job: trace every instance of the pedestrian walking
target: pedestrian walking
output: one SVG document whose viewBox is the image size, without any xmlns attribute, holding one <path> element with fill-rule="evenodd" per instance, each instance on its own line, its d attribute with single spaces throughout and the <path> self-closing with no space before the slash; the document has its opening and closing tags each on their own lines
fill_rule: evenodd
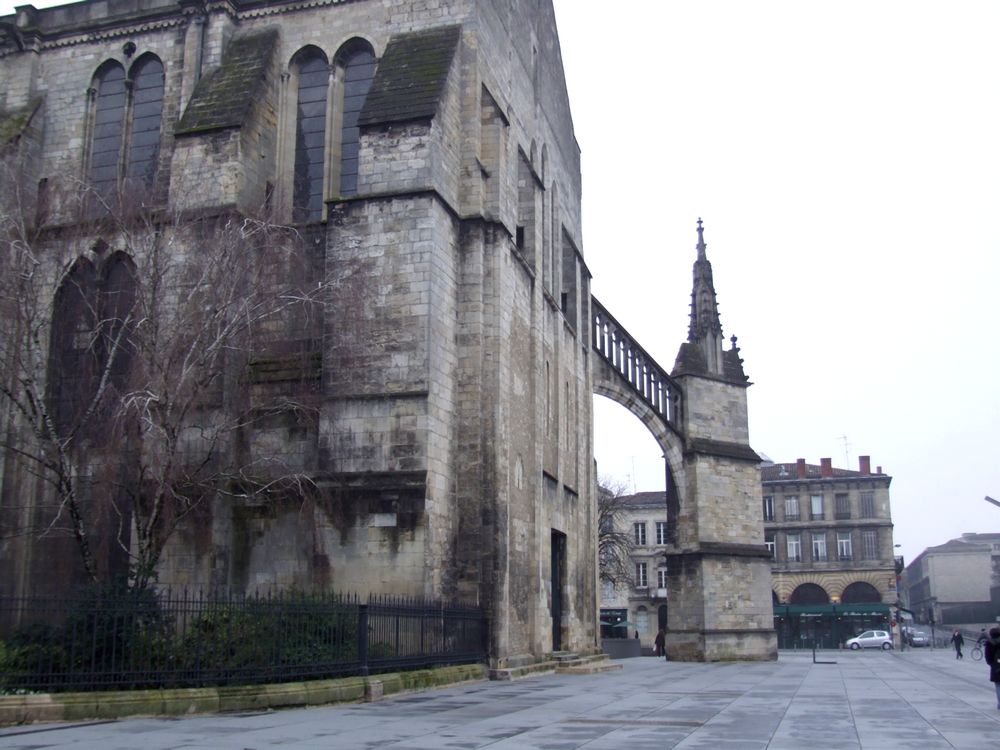
<svg viewBox="0 0 1000 750">
<path fill-rule="evenodd" d="M 655 651 L 655 655 L 659 657 L 665 657 L 665 632 L 663 628 L 660 628 L 654 640 Z"/>
<path fill-rule="evenodd" d="M 955 629 L 952 636 L 951 641 L 955 648 L 956 652 L 956 659 L 963 659 L 962 648 L 964 645 L 964 639 L 961 633 L 958 629 Z"/>
<path fill-rule="evenodd" d="M 990 680 L 994 685 L 997 701 L 997 709 L 1000 710 L 1000 627 L 993 627 L 990 630 L 984 646 L 985 659 L 990 669 Z"/>
</svg>

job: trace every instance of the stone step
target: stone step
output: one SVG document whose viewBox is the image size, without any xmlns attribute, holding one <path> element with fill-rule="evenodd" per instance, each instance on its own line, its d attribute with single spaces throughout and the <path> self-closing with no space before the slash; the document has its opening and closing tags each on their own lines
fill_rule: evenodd
<svg viewBox="0 0 1000 750">
<path fill-rule="evenodd" d="M 489 680 L 508 681 L 528 677 L 555 673 L 557 664 L 553 661 L 546 661 L 521 666 L 488 670 L 488 676 Z"/>
<path fill-rule="evenodd" d="M 611 662 L 607 654 L 596 654 L 584 656 L 570 652 L 554 652 L 550 659 L 546 661 L 505 668 L 489 670 L 488 676 L 490 680 L 507 681 L 534 676 L 557 673 L 564 674 L 591 674 L 621 670 L 622 664 Z"/>
<path fill-rule="evenodd" d="M 557 651 L 551 653 L 551 659 L 559 663 L 578 660 L 580 658 L 578 653 L 566 651 Z"/>
<path fill-rule="evenodd" d="M 590 656 L 580 657 L 574 660 L 562 663 L 557 666 L 556 672 L 562 674 L 592 674 L 605 672 L 618 671 L 623 668 L 622 664 L 611 661 L 607 654 L 598 654 Z"/>
</svg>

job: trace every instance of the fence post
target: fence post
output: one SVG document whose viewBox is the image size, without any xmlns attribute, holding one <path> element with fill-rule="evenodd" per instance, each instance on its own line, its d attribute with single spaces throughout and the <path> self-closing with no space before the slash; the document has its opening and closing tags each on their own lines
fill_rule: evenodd
<svg viewBox="0 0 1000 750">
<path fill-rule="evenodd" d="M 360 664 L 360 675 L 367 677 L 369 674 L 368 659 L 368 604 L 359 604 L 358 611 L 358 653 Z"/>
</svg>

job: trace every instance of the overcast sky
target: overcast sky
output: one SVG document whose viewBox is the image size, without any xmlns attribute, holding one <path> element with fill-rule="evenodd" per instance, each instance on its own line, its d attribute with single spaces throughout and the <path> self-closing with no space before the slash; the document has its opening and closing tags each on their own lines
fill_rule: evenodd
<svg viewBox="0 0 1000 750">
<path fill-rule="evenodd" d="M 777 462 L 831 457 L 837 467 L 857 468 L 857 455 L 868 455 L 890 475 L 895 538 L 908 562 L 923 549 L 967 532 L 1000 531 L 1000 509 L 983 502 L 985 494 L 1000 498 L 997 298 L 1000 188 L 1000 2 L 961 0 L 732 1 L 555 0 L 577 138 L 583 153 L 584 249 L 596 296 L 668 371 L 687 332 L 697 218 L 703 217 L 725 336 L 737 335 L 752 386 L 749 390 L 751 445 Z M 596 442 L 599 471 L 641 491 L 663 489 L 663 463 L 657 446 L 635 417 L 605 399 L 597 398 Z M 12 2 L 0 0 L 0 15 L 11 12 Z"/>
<path fill-rule="evenodd" d="M 1000 2 L 903 2 L 699 1 L 684 2 L 555 0 L 577 138 L 582 151 L 584 246 L 595 295 L 668 371 L 686 336 L 698 218 L 702 216 L 725 336 L 737 335 L 752 386 L 749 391 L 751 445 L 777 462 L 833 458 L 834 466 L 855 469 L 861 454 L 893 477 L 891 491 L 895 541 L 907 559 L 964 532 L 1000 532 L 1000 509 L 983 502 L 985 494 L 1000 498 L 997 298 L 1000 190 Z M 599 472 L 642 490 L 663 489 L 662 454 L 637 420 L 616 404 L 598 396 L 595 432 Z"/>
</svg>

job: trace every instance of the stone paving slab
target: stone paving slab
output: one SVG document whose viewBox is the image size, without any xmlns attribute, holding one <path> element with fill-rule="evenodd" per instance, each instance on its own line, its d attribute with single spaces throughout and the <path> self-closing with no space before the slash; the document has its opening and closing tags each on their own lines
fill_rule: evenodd
<svg viewBox="0 0 1000 750">
<path fill-rule="evenodd" d="M 558 750 L 661 750 L 675 747 L 684 750 L 918 750 L 1000 748 L 1000 716 L 984 662 L 956 661 L 951 651 L 926 649 L 901 652 L 827 652 L 820 657 L 836 664 L 813 664 L 811 653 L 782 652 L 777 663 L 672 664 L 650 657 L 621 660 L 622 671 L 590 675 L 553 674 L 509 682 L 481 682 L 394 696 L 378 702 L 258 713 L 37 725 L 0 729 L 0 748 L 14 750 L 69 748 L 73 750 L 255 750 L 274 747 L 340 750 Z"/>
</svg>

